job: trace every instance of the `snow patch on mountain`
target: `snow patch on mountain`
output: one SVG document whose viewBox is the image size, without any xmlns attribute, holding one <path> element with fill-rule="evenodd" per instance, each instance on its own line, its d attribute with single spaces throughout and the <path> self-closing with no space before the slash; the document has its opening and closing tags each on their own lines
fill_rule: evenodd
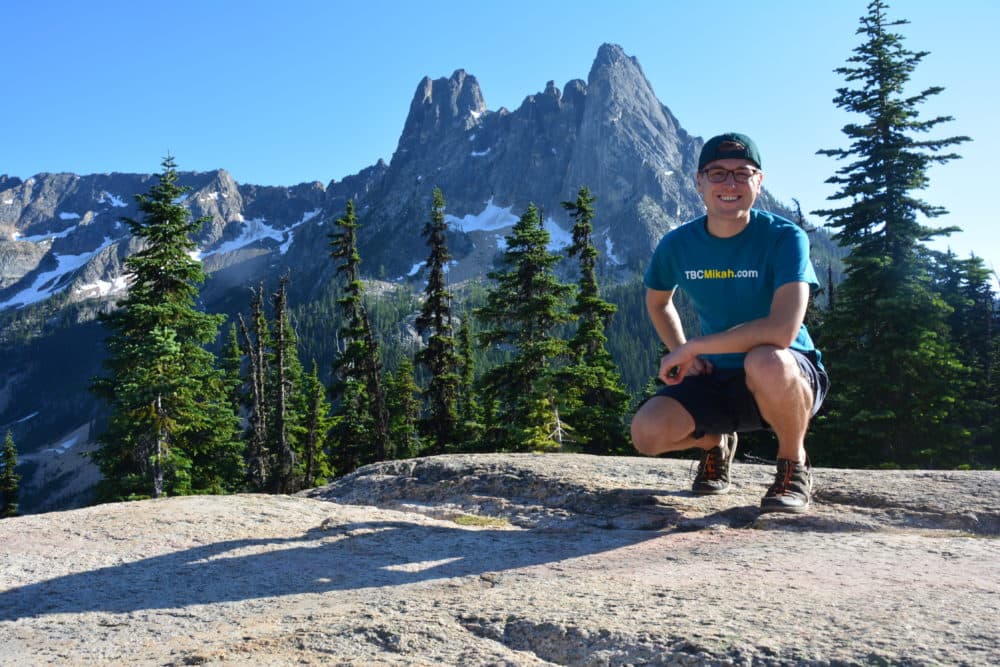
<svg viewBox="0 0 1000 667">
<path fill-rule="evenodd" d="M 314 219 L 321 213 L 321 209 L 318 208 L 305 212 L 300 220 L 285 229 L 279 229 L 268 224 L 265 218 L 254 218 L 246 222 L 239 236 L 216 247 L 208 250 L 198 250 L 188 253 L 193 259 L 200 261 L 208 256 L 233 252 L 264 239 L 271 239 L 280 243 L 278 249 L 280 254 L 286 254 L 294 239 L 293 229 Z"/>
<path fill-rule="evenodd" d="M 466 215 L 460 218 L 450 214 L 445 214 L 445 221 L 454 226 L 457 230 L 467 233 L 475 231 L 497 231 L 514 225 L 519 220 L 518 216 L 512 213 L 512 206 L 502 207 L 495 205 L 492 197 L 487 201 L 484 210 L 476 215 Z"/>
<path fill-rule="evenodd" d="M 126 202 L 121 198 L 108 192 L 102 192 L 100 196 L 97 200 L 97 203 L 102 204 L 108 204 L 113 207 L 118 208 L 124 208 L 128 206 Z"/>
<path fill-rule="evenodd" d="M 99 279 L 92 283 L 78 286 L 74 288 L 74 294 L 78 295 L 84 298 L 92 298 L 103 297 L 126 292 L 128 287 L 128 280 L 125 275 L 115 277 L 109 281 Z"/>
<path fill-rule="evenodd" d="M 496 205 L 492 196 L 486 203 L 485 208 L 478 214 L 474 215 L 468 214 L 460 218 L 450 214 L 445 215 L 445 221 L 459 231 L 467 233 L 479 231 L 486 232 L 494 232 L 513 227 L 518 221 L 520 217 L 512 212 L 512 206 L 502 207 Z M 549 216 L 542 224 L 550 236 L 550 241 L 547 247 L 550 251 L 559 251 L 572 243 L 571 234 L 564 229 Z M 498 235 L 496 239 L 498 248 L 502 250 L 507 246 L 504 238 Z"/>
<path fill-rule="evenodd" d="M 100 246 L 94 250 L 76 255 L 59 255 L 54 253 L 50 256 L 57 262 L 57 267 L 52 270 L 43 272 L 38 275 L 31 286 L 22 290 L 10 299 L 5 302 L 0 303 L 0 309 L 12 307 L 21 307 L 42 301 L 63 290 L 68 286 L 64 283 L 66 277 L 82 267 L 91 259 L 114 242 L 111 238 L 105 237 Z"/>
<path fill-rule="evenodd" d="M 13 236 L 15 241 L 38 243 L 45 241 L 50 241 L 59 238 L 65 238 L 76 230 L 78 226 L 74 225 L 60 232 L 47 232 L 42 234 L 27 236 L 21 236 L 18 232 L 14 232 Z"/>
<path fill-rule="evenodd" d="M 556 252 L 572 244 L 572 235 L 567 231 L 558 225 L 553 218 L 549 217 L 544 220 L 543 226 L 550 236 L 550 241 L 547 246 L 549 252 Z"/>
<path fill-rule="evenodd" d="M 624 263 L 620 258 L 615 255 L 614 250 L 613 243 L 609 235 L 605 235 L 605 255 L 609 261 L 618 266 L 622 266 Z"/>
</svg>

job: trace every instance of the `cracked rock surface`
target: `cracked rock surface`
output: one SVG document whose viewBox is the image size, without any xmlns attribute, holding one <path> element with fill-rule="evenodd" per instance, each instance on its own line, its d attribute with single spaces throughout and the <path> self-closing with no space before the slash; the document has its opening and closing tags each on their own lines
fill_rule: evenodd
<svg viewBox="0 0 1000 667">
<path fill-rule="evenodd" d="M 177 497 L 0 520 L 0 664 L 517 665 L 703 665 L 1000 664 L 997 618 L 1000 593 L 1000 472 L 870 471 L 817 469 L 815 504 L 808 515 L 759 515 L 758 504 L 774 473 L 770 466 L 736 463 L 731 494 L 700 498 L 690 493 L 691 461 L 570 455 L 446 455 L 372 465 L 332 484 L 294 496 Z"/>
</svg>

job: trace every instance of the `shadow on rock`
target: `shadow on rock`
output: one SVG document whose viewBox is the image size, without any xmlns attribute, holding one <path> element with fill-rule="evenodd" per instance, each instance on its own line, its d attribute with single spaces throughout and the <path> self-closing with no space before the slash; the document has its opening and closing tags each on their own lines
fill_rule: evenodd
<svg viewBox="0 0 1000 667">
<path fill-rule="evenodd" d="M 44 581 L 0 592 L 0 621 L 58 613 L 100 612 L 121 613 L 282 596 L 392 586 L 522 568 L 605 552 L 657 537 L 660 532 L 627 530 L 528 531 L 513 529 L 467 529 L 400 521 L 378 521 L 317 527 L 299 537 L 283 539 L 246 539 L 225 541 Z"/>
</svg>

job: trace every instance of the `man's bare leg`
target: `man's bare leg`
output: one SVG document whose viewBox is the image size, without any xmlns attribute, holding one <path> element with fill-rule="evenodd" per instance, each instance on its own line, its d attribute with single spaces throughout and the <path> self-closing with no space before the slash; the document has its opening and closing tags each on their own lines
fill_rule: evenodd
<svg viewBox="0 0 1000 667">
<path fill-rule="evenodd" d="M 712 495 L 728 493 L 730 487 L 731 465 L 735 454 L 737 441 L 736 435 L 707 434 L 700 438 L 694 438 L 695 422 L 689 412 L 675 399 L 656 395 L 645 403 L 633 419 L 632 426 L 633 441 L 638 451 L 653 456 L 667 452 L 695 448 L 702 449 L 701 460 L 692 487 L 692 492 L 699 495 Z"/>
<path fill-rule="evenodd" d="M 633 443 L 637 451 L 648 456 L 654 456 L 668 452 L 697 448 L 707 450 L 719 446 L 722 436 L 717 434 L 707 434 L 701 438 L 694 439 L 695 422 L 690 413 L 673 398 L 661 396 L 652 396 L 637 412 L 633 418 L 631 428 Z"/>
<path fill-rule="evenodd" d="M 791 352 L 774 346 L 765 345 L 754 348 L 747 353 L 745 361 L 746 380 L 763 418 L 768 422 L 778 438 L 778 467 L 775 482 L 766 493 L 761 503 L 762 511 L 802 512 L 807 510 L 811 501 L 812 477 L 804 444 L 813 402 L 813 391 Z"/>
<path fill-rule="evenodd" d="M 804 443 L 813 401 L 812 389 L 791 352 L 772 346 L 766 345 L 754 348 L 747 353 L 745 361 L 746 381 L 761 414 L 771 427 L 778 439 L 778 458 L 802 462 L 807 459 Z"/>
</svg>

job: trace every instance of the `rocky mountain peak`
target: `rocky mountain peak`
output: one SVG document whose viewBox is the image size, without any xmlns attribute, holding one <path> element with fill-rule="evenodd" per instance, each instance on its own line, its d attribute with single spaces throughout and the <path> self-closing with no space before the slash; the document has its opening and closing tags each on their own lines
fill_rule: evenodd
<svg viewBox="0 0 1000 667">
<path fill-rule="evenodd" d="M 590 79 L 594 76 L 595 71 L 606 68 L 626 68 L 633 67 L 641 71 L 638 60 L 633 56 L 628 56 L 624 50 L 620 45 L 609 43 L 604 43 L 599 48 L 590 72 Z"/>
<path fill-rule="evenodd" d="M 467 73 L 462 69 L 458 69 L 449 77 L 432 80 L 425 76 L 418 85 L 414 95 L 400 141 L 400 146 L 415 144 L 423 144 L 442 133 L 454 128 L 466 129 L 474 125 L 478 119 L 487 109 L 478 82 L 474 76 Z"/>
</svg>

